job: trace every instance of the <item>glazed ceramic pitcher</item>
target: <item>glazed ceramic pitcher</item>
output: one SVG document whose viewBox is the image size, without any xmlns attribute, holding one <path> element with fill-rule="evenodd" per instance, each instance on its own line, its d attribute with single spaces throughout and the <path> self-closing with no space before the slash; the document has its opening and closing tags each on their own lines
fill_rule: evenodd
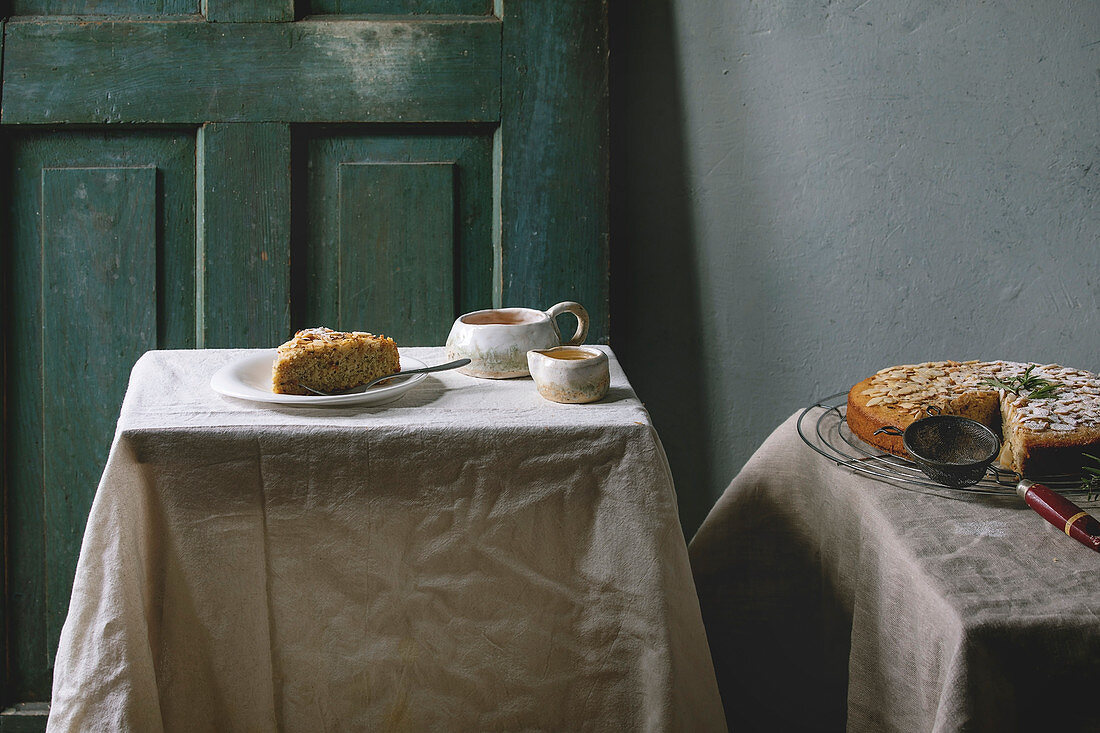
<svg viewBox="0 0 1100 733">
<path fill-rule="evenodd" d="M 471 363 L 458 370 L 471 376 L 498 379 L 528 376 L 527 351 L 563 345 L 562 337 L 555 322 L 555 317 L 568 312 L 577 318 L 577 327 L 573 336 L 564 345 L 575 345 L 583 343 L 589 329 L 589 315 L 579 303 L 566 301 L 557 304 L 545 311 L 518 307 L 482 310 L 461 315 L 454 323 L 446 344 L 448 359 L 471 358 Z"/>
</svg>

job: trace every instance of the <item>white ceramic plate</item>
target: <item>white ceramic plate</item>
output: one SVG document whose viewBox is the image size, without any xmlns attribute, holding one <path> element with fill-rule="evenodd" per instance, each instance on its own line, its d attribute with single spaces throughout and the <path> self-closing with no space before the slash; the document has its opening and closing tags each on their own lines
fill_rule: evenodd
<svg viewBox="0 0 1100 733">
<path fill-rule="evenodd" d="M 211 387 L 221 394 L 236 398 L 267 403 L 308 407 L 362 405 L 382 405 L 396 400 L 428 375 L 422 373 L 399 377 L 385 384 L 338 395 L 325 396 L 277 394 L 271 391 L 271 372 L 276 350 L 272 349 L 239 359 L 227 365 L 214 374 L 211 380 Z M 425 368 L 424 363 L 412 357 L 400 355 L 401 369 Z"/>
</svg>

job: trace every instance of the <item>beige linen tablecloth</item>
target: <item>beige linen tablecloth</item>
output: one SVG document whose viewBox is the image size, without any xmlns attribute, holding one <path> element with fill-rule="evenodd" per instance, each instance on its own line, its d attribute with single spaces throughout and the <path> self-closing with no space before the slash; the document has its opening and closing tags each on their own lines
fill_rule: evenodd
<svg viewBox="0 0 1100 733">
<path fill-rule="evenodd" d="M 796 414 L 773 433 L 728 488 L 691 542 L 690 554 L 715 665 L 732 730 L 977 731 L 1100 730 L 1100 712 L 1095 703 L 1100 670 L 1100 557 L 1041 519 L 1019 499 L 994 497 L 963 501 L 903 489 L 855 473 L 820 456 L 803 443 L 796 431 Z"/>
<path fill-rule="evenodd" d="M 222 397 L 208 387 L 214 371 L 251 351 L 150 351 L 134 367 L 114 443 L 89 519 L 55 671 L 50 730 L 224 731 L 451 730 L 725 730 L 725 725 L 666 460 L 647 413 L 613 358 L 611 391 L 603 402 L 586 406 L 552 404 L 539 397 L 531 380 L 489 381 L 450 372 L 433 375 L 389 406 L 316 409 L 270 406 Z M 406 350 L 427 364 L 443 362 L 442 348 Z"/>
</svg>

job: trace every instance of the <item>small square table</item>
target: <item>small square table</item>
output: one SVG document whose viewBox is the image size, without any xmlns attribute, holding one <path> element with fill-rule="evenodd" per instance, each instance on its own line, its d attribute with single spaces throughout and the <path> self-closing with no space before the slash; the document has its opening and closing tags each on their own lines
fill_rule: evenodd
<svg viewBox="0 0 1100 733">
<path fill-rule="evenodd" d="M 1100 556 L 1057 530 L 1016 497 L 921 490 L 921 485 L 880 481 L 820 456 L 798 435 L 798 412 L 771 435 L 732 482 L 691 542 L 690 554 L 725 709 L 742 730 L 845 730 L 862 732 L 1096 730 L 1098 725 L 1092 699 L 1100 672 Z M 805 435 L 821 447 L 811 413 Z"/>
<path fill-rule="evenodd" d="M 599 403 L 566 406 L 542 399 L 529 379 L 488 381 L 453 372 L 433 373 L 392 405 L 321 408 L 270 405 L 222 397 L 209 387 L 212 373 L 253 350 L 149 351 L 134 367 L 108 461 L 91 510 L 56 663 L 51 730 L 623 730 L 725 730 L 725 724 L 664 452 L 650 419 L 611 353 L 611 392 Z M 401 350 L 428 364 L 446 361 L 441 347 Z"/>
</svg>

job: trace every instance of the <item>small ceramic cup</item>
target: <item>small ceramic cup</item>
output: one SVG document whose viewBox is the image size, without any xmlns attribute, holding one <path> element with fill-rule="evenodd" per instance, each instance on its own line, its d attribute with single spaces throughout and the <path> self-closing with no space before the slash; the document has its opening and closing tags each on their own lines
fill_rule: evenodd
<svg viewBox="0 0 1100 733">
<path fill-rule="evenodd" d="M 607 354 L 595 348 L 575 346 L 562 346 L 546 349 L 531 350 L 527 354 L 529 370 L 540 395 L 549 400 L 561 403 L 586 403 L 598 401 L 606 395 L 609 387 L 609 364 Z"/>
<path fill-rule="evenodd" d="M 527 352 L 536 349 L 547 349 L 562 344 L 562 337 L 555 322 L 555 317 L 567 312 L 576 316 L 578 323 L 576 331 L 567 344 L 582 344 L 588 332 L 589 318 L 587 311 L 578 303 L 567 301 L 555 305 L 546 311 L 519 307 L 482 310 L 462 315 L 454 322 L 446 343 L 447 359 L 471 358 L 471 363 L 457 370 L 471 376 L 498 379 L 521 377 L 529 375 Z"/>
</svg>

